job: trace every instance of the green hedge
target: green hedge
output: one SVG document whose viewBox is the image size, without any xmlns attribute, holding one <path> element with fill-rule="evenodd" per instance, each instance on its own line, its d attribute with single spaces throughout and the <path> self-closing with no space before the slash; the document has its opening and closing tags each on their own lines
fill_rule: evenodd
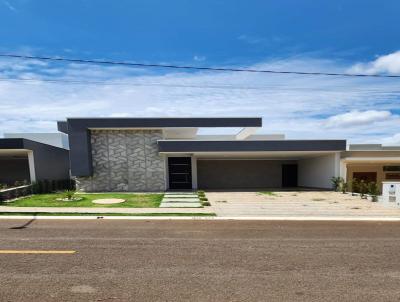
<svg viewBox="0 0 400 302">
<path fill-rule="evenodd" d="M 31 184 L 22 183 L 16 182 L 15 185 L 17 187 L 24 186 L 20 188 L 9 188 L 9 190 L 0 193 L 0 202 L 3 201 L 20 197 L 33 194 L 39 194 L 52 193 L 57 191 L 72 190 L 76 190 L 76 185 L 74 180 L 70 179 L 66 179 L 62 180 L 51 180 L 53 181 L 46 180 L 38 181 Z"/>
</svg>

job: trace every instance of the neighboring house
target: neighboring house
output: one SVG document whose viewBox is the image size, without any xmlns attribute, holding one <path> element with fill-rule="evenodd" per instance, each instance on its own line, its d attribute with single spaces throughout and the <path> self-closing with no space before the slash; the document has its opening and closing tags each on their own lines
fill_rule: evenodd
<svg viewBox="0 0 400 302">
<path fill-rule="evenodd" d="M 64 149 L 69 150 L 68 137 L 66 134 L 58 132 L 59 133 L 4 133 L 4 138 L 23 138 L 49 145 Z"/>
<path fill-rule="evenodd" d="M 60 180 L 69 179 L 69 151 L 65 148 L 59 146 L 63 146 L 61 142 L 65 139 L 66 135 L 61 133 L 37 134 L 6 134 L 4 135 L 14 137 L 0 138 L 0 183 L 11 185 L 18 181 L 23 181 L 32 182 L 42 180 Z"/>
<path fill-rule="evenodd" d="M 283 135 L 254 135 L 255 131 L 262 126 L 262 118 L 69 118 L 64 122 L 58 122 L 59 130 L 69 135 L 71 175 L 77 177 L 78 188 L 85 191 L 162 191 L 170 189 L 249 189 L 273 187 L 307 187 L 331 189 L 331 176 L 340 176 L 341 153 L 346 150 L 346 140 L 286 140 Z M 197 135 L 197 129 L 203 127 L 224 127 L 243 128 L 235 136 L 205 136 Z"/>
<path fill-rule="evenodd" d="M 360 144 L 356 145 L 350 145 L 347 151 L 341 153 L 341 176 L 349 182 L 356 178 L 360 180 L 373 181 L 380 184 L 384 181 L 392 180 L 396 181 L 400 181 L 400 146 L 384 146 L 377 144 Z"/>
</svg>

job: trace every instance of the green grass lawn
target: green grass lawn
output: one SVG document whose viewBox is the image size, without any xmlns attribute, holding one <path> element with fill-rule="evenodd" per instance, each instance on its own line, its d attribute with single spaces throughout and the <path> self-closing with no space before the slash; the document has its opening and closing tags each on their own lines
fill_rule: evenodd
<svg viewBox="0 0 400 302">
<path fill-rule="evenodd" d="M 269 191 L 260 191 L 262 192 L 257 192 L 260 194 L 272 196 L 277 196 L 277 194 L 273 192 Z"/>
<path fill-rule="evenodd" d="M 55 193 L 53 194 L 39 194 L 24 198 L 19 199 L 12 202 L 0 203 L 0 206 L 30 207 L 81 207 L 104 208 L 123 208 L 127 207 L 132 208 L 156 208 L 160 205 L 163 195 L 164 194 L 116 194 L 112 193 L 96 194 L 76 194 L 75 196 L 84 198 L 78 201 L 59 201 L 55 199 L 64 197 L 62 193 L 59 194 Z M 125 199 L 124 203 L 105 205 L 92 203 L 92 200 L 97 199 L 104 199 L 107 198 L 116 198 Z"/>
</svg>

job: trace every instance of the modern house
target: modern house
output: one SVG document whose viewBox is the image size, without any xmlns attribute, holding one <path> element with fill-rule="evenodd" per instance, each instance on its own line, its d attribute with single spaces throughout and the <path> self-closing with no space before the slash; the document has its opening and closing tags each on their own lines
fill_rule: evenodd
<svg viewBox="0 0 400 302">
<path fill-rule="evenodd" d="M 305 187 L 310 188 L 331 189 L 331 177 L 340 176 L 349 181 L 355 178 L 378 182 L 400 179 L 400 147 L 390 147 L 378 145 L 346 145 L 346 140 L 287 140 L 283 134 L 258 135 L 254 134 L 262 125 L 262 119 L 257 117 L 243 118 L 69 118 L 65 121 L 58 122 L 58 130 L 64 133 L 20 133 L 4 134 L 5 138 L 0 139 L 0 183 L 12 184 L 16 181 L 56 180 L 69 178 L 70 175 L 76 178 L 79 189 L 85 191 L 154 191 L 196 189 L 220 189 L 225 190 L 244 189 Z M 235 135 L 202 135 L 198 134 L 200 128 L 228 128 L 239 129 Z"/>
<path fill-rule="evenodd" d="M 62 180 L 69 179 L 69 151 L 66 143 L 68 139 L 65 134 L 59 133 L 15 133 L 11 134 L 4 134 L 4 138 L 0 138 L 0 184 L 5 184 L 12 185 L 17 181 L 24 181 L 31 182 L 43 180 Z"/>
<path fill-rule="evenodd" d="M 257 117 L 244 118 L 69 118 L 65 121 L 58 122 L 58 130 L 69 135 L 71 175 L 76 177 L 80 189 L 86 191 L 155 191 L 193 189 L 249 189 L 273 187 L 306 187 L 331 189 L 331 177 L 341 175 L 342 153 L 346 151 L 346 140 L 286 140 L 283 135 L 254 135 L 255 131 L 262 126 L 262 119 Z M 242 129 L 235 135 L 198 135 L 198 129 L 203 127 L 223 128 L 230 127 Z"/>
</svg>

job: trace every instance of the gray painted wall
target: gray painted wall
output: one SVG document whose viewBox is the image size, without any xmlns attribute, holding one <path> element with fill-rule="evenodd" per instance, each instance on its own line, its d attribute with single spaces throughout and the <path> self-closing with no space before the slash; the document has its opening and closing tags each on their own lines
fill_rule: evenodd
<svg viewBox="0 0 400 302">
<path fill-rule="evenodd" d="M 258 188 L 281 187 L 282 183 L 282 163 L 296 163 L 292 161 L 263 160 L 197 160 L 198 186 L 201 189 L 221 189 Z"/>
<path fill-rule="evenodd" d="M 162 132 L 158 130 L 92 130 L 90 134 L 92 155 L 93 176 L 89 177 L 77 177 L 79 190 L 90 192 L 111 191 L 165 191 L 165 165 L 164 158 L 158 154 L 157 141 L 162 138 Z"/>
<path fill-rule="evenodd" d="M 18 159 L 8 157 L 2 158 L 0 156 L 0 184 L 4 184 L 13 185 L 17 181 L 25 181 L 23 180 L 30 181 L 29 166 L 28 159 L 27 157 L 23 158 L 16 158 Z"/>
<path fill-rule="evenodd" d="M 69 151 L 65 149 L 60 148 L 49 145 L 36 142 L 24 139 L 24 145 L 25 149 L 32 150 L 33 152 L 36 180 L 61 180 L 70 178 L 69 169 Z"/>
</svg>

